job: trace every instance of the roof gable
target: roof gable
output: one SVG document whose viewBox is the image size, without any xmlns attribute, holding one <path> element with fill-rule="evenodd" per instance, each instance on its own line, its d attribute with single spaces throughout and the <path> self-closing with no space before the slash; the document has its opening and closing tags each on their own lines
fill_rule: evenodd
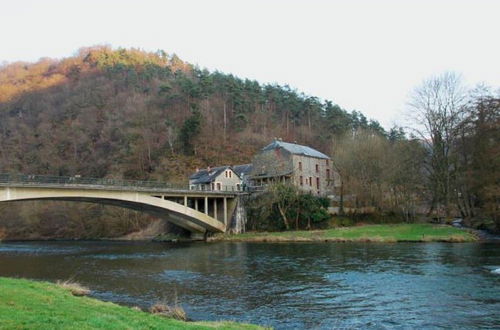
<svg viewBox="0 0 500 330">
<path fill-rule="evenodd" d="M 236 171 L 235 172 L 231 166 L 222 166 L 218 167 L 210 168 L 210 172 L 208 169 L 202 169 L 190 176 L 189 179 L 191 182 L 191 184 L 204 184 L 214 182 L 216 178 L 222 174 L 225 171 L 229 169 L 230 170 L 238 177 L 240 178 L 240 176 Z"/>
</svg>

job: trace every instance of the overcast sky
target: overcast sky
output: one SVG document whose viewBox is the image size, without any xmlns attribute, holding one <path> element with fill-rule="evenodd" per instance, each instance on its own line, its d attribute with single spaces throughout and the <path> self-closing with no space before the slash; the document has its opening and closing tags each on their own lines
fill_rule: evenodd
<svg viewBox="0 0 500 330">
<path fill-rule="evenodd" d="M 184 60 L 212 70 L 217 70 L 266 83 L 287 84 L 307 94 L 331 100 L 349 110 L 359 110 L 369 117 L 377 119 L 387 128 L 400 119 L 409 92 L 425 78 L 448 70 L 460 72 L 468 84 L 484 83 L 500 88 L 500 1 L 460 0 L 371 1 L 257 0 L 241 1 L 235 0 L 219 1 L 85 0 L 45 1 L 0 0 L 0 61 L 34 61 L 42 57 L 69 57 L 80 47 L 106 43 L 114 47 L 135 47 L 153 51 L 160 49 L 177 54 Z"/>
</svg>

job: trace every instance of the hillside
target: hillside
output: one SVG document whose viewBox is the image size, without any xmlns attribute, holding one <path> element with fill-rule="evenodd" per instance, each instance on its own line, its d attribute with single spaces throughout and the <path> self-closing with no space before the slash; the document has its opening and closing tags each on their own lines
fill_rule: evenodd
<svg viewBox="0 0 500 330">
<path fill-rule="evenodd" d="M 329 101 L 322 102 L 318 98 L 302 94 L 287 86 L 268 85 L 218 72 L 211 72 L 196 67 L 162 51 L 150 53 L 134 49 L 113 49 L 106 47 L 81 48 L 74 56 L 62 59 L 42 59 L 35 63 L 12 63 L 0 67 L 0 172 L 26 173 L 157 180 L 184 183 L 188 174 L 198 167 L 249 162 L 254 152 L 276 137 L 309 145 L 329 154 L 332 136 L 360 127 L 384 131 L 376 121 L 370 121 L 359 112 L 348 112 Z M 61 203 L 33 203 L 23 207 L 19 204 L 5 209 L 2 215 L 5 235 L 10 236 L 14 227 L 17 237 L 38 237 L 40 231 L 52 236 L 55 228 L 59 236 L 82 237 L 92 227 L 92 236 L 120 235 L 142 227 L 149 220 L 138 214 L 95 205 L 73 205 Z M 22 215 L 25 226 L 18 227 L 18 214 Z M 96 229 L 95 222 L 103 220 L 107 223 Z M 126 219 L 127 225 L 110 219 Z"/>
<path fill-rule="evenodd" d="M 60 60 L 43 59 L 36 63 L 14 63 L 0 68 L 0 134 L 2 145 L 0 152 L 0 167 L 4 170 L 27 173 L 103 177 L 108 176 L 135 179 L 154 179 L 174 181 L 184 181 L 185 175 L 196 167 L 226 163 L 248 162 L 255 151 L 276 136 L 311 145 L 327 153 L 331 135 L 351 127 L 366 126 L 380 127 L 377 122 L 370 122 L 359 112 L 348 113 L 329 101 L 322 103 L 316 98 L 301 94 L 287 86 L 265 85 L 218 72 L 209 72 L 195 67 L 163 52 L 154 54 L 135 50 L 114 50 L 104 47 L 82 49 L 73 57 Z"/>
</svg>

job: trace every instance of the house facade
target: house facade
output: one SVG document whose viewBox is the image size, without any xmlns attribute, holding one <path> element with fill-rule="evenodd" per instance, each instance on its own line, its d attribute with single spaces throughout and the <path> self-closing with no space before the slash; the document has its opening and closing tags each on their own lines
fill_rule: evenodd
<svg viewBox="0 0 500 330">
<path fill-rule="evenodd" d="M 194 174 L 189 177 L 189 186 L 190 190 L 217 191 L 241 191 L 243 182 L 239 175 L 235 172 L 231 166 L 223 166 L 211 168 L 209 167 L 205 169 L 198 169 Z"/>
<path fill-rule="evenodd" d="M 332 166 L 330 157 L 312 148 L 294 143 L 288 143 L 277 139 L 265 147 L 253 157 L 253 167 L 250 175 L 253 185 L 258 186 L 264 186 L 271 183 L 280 182 L 289 183 L 294 185 L 303 191 L 322 196 L 333 193 L 335 185 L 335 174 Z"/>
</svg>

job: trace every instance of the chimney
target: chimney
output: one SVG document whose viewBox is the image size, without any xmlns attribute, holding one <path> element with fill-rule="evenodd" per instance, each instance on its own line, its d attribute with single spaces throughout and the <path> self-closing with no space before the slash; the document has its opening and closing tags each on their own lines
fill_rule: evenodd
<svg viewBox="0 0 500 330">
<path fill-rule="evenodd" d="M 200 169 L 197 167 L 196 168 L 196 173 L 198 173 Z"/>
<path fill-rule="evenodd" d="M 210 172 L 211 171 L 211 167 L 209 165 L 207 168 L 207 172 Z"/>
</svg>

